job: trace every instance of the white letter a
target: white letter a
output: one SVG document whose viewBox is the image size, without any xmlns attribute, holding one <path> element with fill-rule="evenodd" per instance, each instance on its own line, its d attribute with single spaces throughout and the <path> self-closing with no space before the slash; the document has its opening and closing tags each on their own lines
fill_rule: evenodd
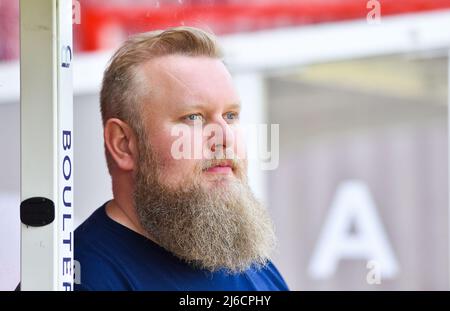
<svg viewBox="0 0 450 311">
<path fill-rule="evenodd" d="M 368 188 L 364 182 L 355 180 L 342 183 L 338 188 L 329 213 L 320 236 L 318 243 L 313 253 L 308 270 L 309 275 L 314 279 L 323 279 L 331 277 L 335 272 L 338 264 L 341 259 L 364 259 L 368 261 L 373 260 L 379 264 L 382 278 L 394 278 L 399 271 L 398 264 L 376 211 L 376 209 Z M 355 231 L 351 232 L 352 224 Z"/>
</svg>

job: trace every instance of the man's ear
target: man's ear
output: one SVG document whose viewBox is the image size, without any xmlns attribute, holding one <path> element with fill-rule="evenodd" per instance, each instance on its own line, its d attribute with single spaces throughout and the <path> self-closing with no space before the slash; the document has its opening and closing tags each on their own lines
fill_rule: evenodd
<svg viewBox="0 0 450 311">
<path fill-rule="evenodd" d="M 115 166 L 122 170 L 129 171 L 133 170 L 136 166 L 138 157 L 137 138 L 134 132 L 128 124 L 117 118 L 111 118 L 106 121 L 104 128 L 104 139 L 106 147 Z"/>
</svg>

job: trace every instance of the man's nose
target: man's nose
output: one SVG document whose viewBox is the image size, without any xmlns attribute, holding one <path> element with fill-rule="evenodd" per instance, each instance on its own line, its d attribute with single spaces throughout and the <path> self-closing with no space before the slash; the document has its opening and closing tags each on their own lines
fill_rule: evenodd
<svg viewBox="0 0 450 311">
<path fill-rule="evenodd" d="M 230 127 L 230 125 L 222 118 L 217 120 L 211 124 L 211 132 L 208 138 L 210 150 L 214 153 L 220 148 L 226 149 L 229 147 L 233 146 L 234 140 L 234 136 L 233 132 Z"/>
</svg>

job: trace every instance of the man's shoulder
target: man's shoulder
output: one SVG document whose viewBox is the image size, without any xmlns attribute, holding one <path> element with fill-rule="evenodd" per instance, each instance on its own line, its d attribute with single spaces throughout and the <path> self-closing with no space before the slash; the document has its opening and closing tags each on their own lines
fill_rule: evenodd
<svg viewBox="0 0 450 311">
<path fill-rule="evenodd" d="M 144 274 L 154 274 L 163 273 L 161 263 L 167 262 L 167 256 L 151 243 L 146 238 L 119 224 L 114 222 L 106 213 L 103 205 L 90 216 L 75 230 L 74 245 L 74 259 L 79 263 L 81 284 L 75 284 L 75 290 L 130 290 L 136 288 L 137 285 L 131 285 L 136 283 L 143 273 L 143 266 L 146 270 Z"/>
<path fill-rule="evenodd" d="M 110 290 L 117 289 L 118 284 L 124 284 L 117 279 L 122 278 L 121 273 L 113 259 L 111 252 L 111 244 L 113 239 L 107 229 L 105 217 L 104 205 L 95 210 L 84 222 L 77 227 L 74 233 L 74 258 L 78 263 L 78 285 L 75 281 L 75 290 Z M 124 286 L 123 290 L 127 290 L 126 286 Z"/>
<path fill-rule="evenodd" d="M 268 288 L 264 288 L 261 290 L 275 290 L 288 291 L 289 288 L 281 274 L 275 265 L 271 260 L 268 260 L 264 266 L 255 269 L 251 269 L 250 275 L 253 275 L 262 282 L 263 286 Z"/>
<path fill-rule="evenodd" d="M 99 228 L 99 226 L 102 226 L 104 222 L 104 213 L 105 204 L 99 207 L 86 219 L 76 228 L 74 233 L 75 237 L 80 236 L 87 234 L 91 234 L 93 230 L 94 231 L 97 231 Z"/>
<path fill-rule="evenodd" d="M 75 258 L 78 262 L 78 270 L 76 273 L 74 290 L 78 291 L 87 290 L 132 290 L 131 286 L 128 282 L 123 270 L 117 265 L 117 263 L 109 259 L 105 254 L 94 249 L 90 251 L 81 253 Z"/>
<path fill-rule="evenodd" d="M 118 232 L 115 232 L 114 227 L 109 222 L 113 220 L 109 220 L 105 210 L 106 203 L 98 208 L 74 230 L 74 249 L 75 255 L 82 252 L 87 249 L 92 252 L 92 249 L 103 250 L 110 248 L 117 240 Z"/>
</svg>

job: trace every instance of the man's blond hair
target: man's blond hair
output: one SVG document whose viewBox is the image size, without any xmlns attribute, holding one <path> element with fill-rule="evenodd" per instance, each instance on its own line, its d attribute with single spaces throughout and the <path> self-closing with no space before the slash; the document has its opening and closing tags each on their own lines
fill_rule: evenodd
<svg viewBox="0 0 450 311">
<path fill-rule="evenodd" d="M 137 34 L 129 38 L 113 55 L 104 74 L 100 96 L 101 113 L 103 126 L 109 118 L 118 118 L 125 122 L 135 131 L 140 139 L 145 132 L 141 113 L 143 97 L 151 91 L 152 86 L 145 83 L 140 67 L 147 62 L 157 57 L 169 55 L 204 56 L 215 58 L 222 58 L 222 53 L 213 35 L 201 29 L 190 27 L 177 27 L 164 30 L 160 30 Z M 108 151 L 105 149 L 109 172 L 111 172 L 111 161 Z"/>
</svg>

